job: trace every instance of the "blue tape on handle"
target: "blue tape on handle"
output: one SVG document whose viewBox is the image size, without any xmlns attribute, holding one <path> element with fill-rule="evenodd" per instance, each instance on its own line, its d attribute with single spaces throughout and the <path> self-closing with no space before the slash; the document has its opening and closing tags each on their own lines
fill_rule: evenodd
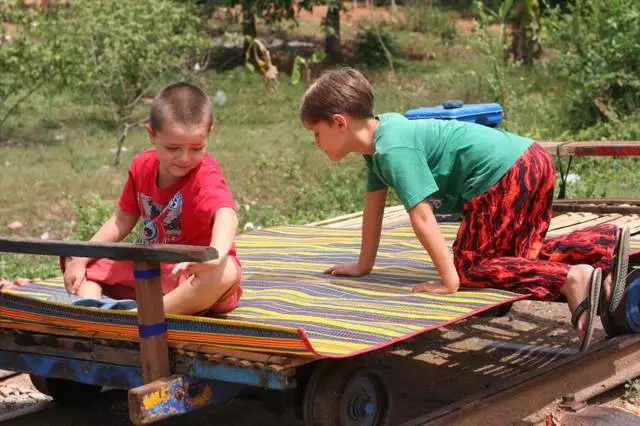
<svg viewBox="0 0 640 426">
<path fill-rule="evenodd" d="M 148 279 L 156 277 L 158 277 L 161 275 L 160 268 L 152 268 L 154 269 L 144 270 L 134 270 L 134 278 L 137 279 Z"/>
<path fill-rule="evenodd" d="M 139 324 L 139 336 L 144 339 L 155 336 L 164 334 L 167 330 L 167 325 L 166 321 L 161 323 L 157 323 L 152 325 L 147 325 Z"/>
</svg>

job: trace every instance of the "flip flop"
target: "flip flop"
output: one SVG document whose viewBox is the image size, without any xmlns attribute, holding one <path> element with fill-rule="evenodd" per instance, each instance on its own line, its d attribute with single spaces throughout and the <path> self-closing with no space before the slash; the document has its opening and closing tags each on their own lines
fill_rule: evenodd
<svg viewBox="0 0 640 426">
<path fill-rule="evenodd" d="M 594 320 L 598 313 L 598 308 L 600 301 L 600 295 L 602 283 L 602 273 L 601 268 L 596 268 L 592 273 L 590 280 L 589 295 L 578 304 L 572 314 L 571 321 L 572 326 L 577 329 L 579 318 L 586 312 L 588 316 L 584 336 L 581 342 L 580 351 L 587 351 L 593 337 L 594 325 Z"/>
<path fill-rule="evenodd" d="M 79 298 L 71 303 L 76 306 L 90 307 L 107 310 L 129 310 L 137 308 L 136 300 L 125 299 L 121 300 L 107 299 L 101 300 L 89 298 Z"/>
<path fill-rule="evenodd" d="M 629 249 L 630 231 L 628 227 L 625 227 L 620 230 L 616 248 L 613 255 L 611 272 L 612 276 L 612 284 L 611 297 L 608 308 L 608 313 L 612 313 L 616 311 L 620 305 L 625 293 L 627 281 L 627 276 L 629 260 Z"/>
</svg>

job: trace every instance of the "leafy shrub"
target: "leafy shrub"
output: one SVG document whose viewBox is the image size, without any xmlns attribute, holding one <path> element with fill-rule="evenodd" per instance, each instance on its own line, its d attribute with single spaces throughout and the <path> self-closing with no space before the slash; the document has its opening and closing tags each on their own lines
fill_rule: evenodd
<svg viewBox="0 0 640 426">
<path fill-rule="evenodd" d="M 445 45 L 452 45 L 457 36 L 457 29 L 455 21 L 445 13 L 444 13 L 439 5 L 440 1 L 426 0 L 408 0 L 405 7 L 406 25 L 410 31 L 432 34 L 439 36 Z"/>
<path fill-rule="evenodd" d="M 569 122 L 575 129 L 590 126 L 602 120 L 614 121 L 640 107 L 640 25 L 640 3 L 636 0 L 577 0 L 567 6 L 569 13 L 561 14 L 557 9 L 552 13 L 548 22 L 549 32 L 554 43 L 559 47 L 561 54 L 555 63 L 557 73 L 568 82 L 568 90 L 567 94 Z"/>
<path fill-rule="evenodd" d="M 113 204 L 108 202 L 95 194 L 88 205 L 78 202 L 73 203 L 77 218 L 76 224 L 73 231 L 72 238 L 76 240 L 86 241 L 90 239 L 93 235 L 113 213 Z"/>
<path fill-rule="evenodd" d="M 9 118 L 19 112 L 19 108 L 23 102 L 27 101 L 36 91 L 57 80 L 69 71 L 69 64 L 58 53 L 62 42 L 57 31 L 57 15 L 55 11 L 42 12 L 34 10 L 28 11 L 19 10 L 13 11 L 6 10 L 1 15 L 5 21 L 9 21 L 17 25 L 18 35 L 14 37 L 9 37 L 0 33 L 0 139 L 2 139 L 3 126 Z"/>
<path fill-rule="evenodd" d="M 77 220 L 72 235 L 72 239 L 76 240 L 85 241 L 90 239 L 94 235 L 113 213 L 114 209 L 114 204 L 105 200 L 97 195 L 93 195 L 88 203 L 76 201 L 74 204 L 74 209 L 77 216 Z M 126 242 L 135 242 L 142 222 L 140 220 L 137 227 L 123 240 Z"/>
<path fill-rule="evenodd" d="M 390 65 L 393 60 L 393 56 L 397 54 L 399 50 L 395 41 L 387 31 L 378 27 L 373 26 L 369 27 L 360 27 L 356 37 L 355 46 L 355 55 L 357 62 L 372 68 L 382 67 Z"/>
</svg>

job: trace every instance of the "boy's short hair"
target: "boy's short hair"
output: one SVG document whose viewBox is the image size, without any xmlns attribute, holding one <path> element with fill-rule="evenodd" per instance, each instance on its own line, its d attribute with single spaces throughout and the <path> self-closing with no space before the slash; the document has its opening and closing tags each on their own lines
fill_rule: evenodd
<svg viewBox="0 0 640 426">
<path fill-rule="evenodd" d="M 300 109 L 300 118 L 304 123 L 314 124 L 320 121 L 331 122 L 333 114 L 347 114 L 352 117 L 361 119 L 374 117 L 374 96 L 372 88 L 367 79 L 358 71 L 352 68 L 344 68 L 339 70 L 328 71 L 324 73 L 308 88 L 303 97 Z"/>
<path fill-rule="evenodd" d="M 213 106 L 209 97 L 202 89 L 195 85 L 185 82 L 175 82 L 164 87 L 158 92 L 151 105 L 149 121 L 151 128 L 155 131 L 159 131 L 166 120 L 170 120 L 187 127 L 195 126 L 205 124 L 209 128 L 213 122 Z"/>
</svg>

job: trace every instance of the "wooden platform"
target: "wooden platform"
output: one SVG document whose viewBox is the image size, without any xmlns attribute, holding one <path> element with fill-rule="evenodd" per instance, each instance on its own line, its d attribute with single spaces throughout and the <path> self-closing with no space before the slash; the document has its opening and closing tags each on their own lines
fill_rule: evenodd
<svg viewBox="0 0 640 426">
<path fill-rule="evenodd" d="M 557 215 L 553 217 L 549 230 L 548 235 L 552 236 L 564 234 L 580 228 L 603 223 L 610 223 L 620 226 L 627 226 L 631 228 L 632 240 L 640 241 L 640 215 L 636 214 L 625 215 L 618 213 L 612 213 L 602 214 L 586 212 L 570 212 Z M 360 229 L 362 224 L 362 212 L 359 212 L 313 223 L 312 225 L 321 226 L 326 226 L 334 228 Z M 402 205 L 386 208 L 383 221 L 383 226 L 388 227 L 400 225 L 405 225 L 410 223 L 409 217 Z"/>
</svg>

